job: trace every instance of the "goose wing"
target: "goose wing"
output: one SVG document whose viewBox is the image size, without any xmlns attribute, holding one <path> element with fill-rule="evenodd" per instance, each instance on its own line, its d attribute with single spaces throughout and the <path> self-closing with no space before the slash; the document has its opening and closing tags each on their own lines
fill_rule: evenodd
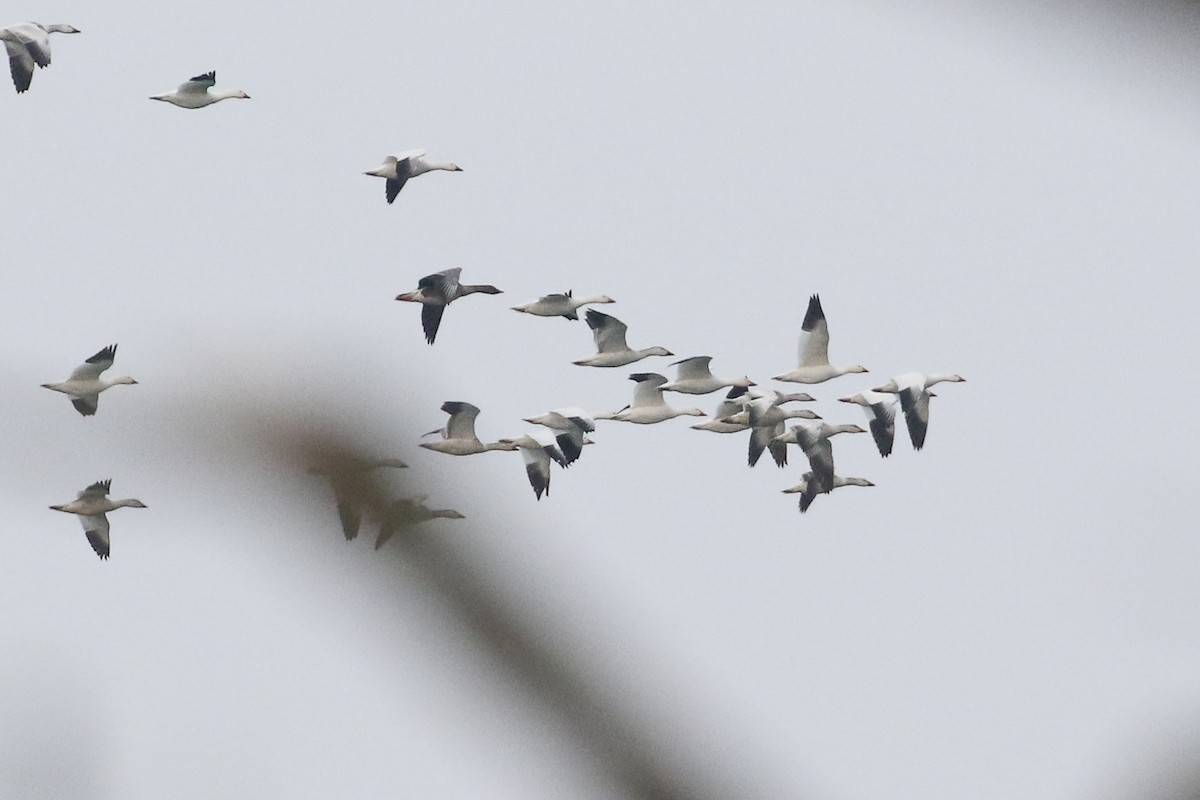
<svg viewBox="0 0 1200 800">
<path fill-rule="evenodd" d="M 209 88 L 215 85 L 215 71 L 209 72 L 193 77 L 179 85 L 176 91 L 178 94 L 201 95 L 206 94 Z"/>
<path fill-rule="evenodd" d="M 96 515 L 86 516 L 80 515 L 80 520 L 88 541 L 98 556 L 103 560 L 109 559 L 110 549 L 109 524 L 104 512 Z"/>
<path fill-rule="evenodd" d="M 895 431 L 895 422 L 896 402 L 890 399 L 872 404 L 867 412 L 872 416 L 869 425 L 870 430 L 881 456 L 886 457 L 892 453 Z"/>
<path fill-rule="evenodd" d="M 712 356 L 697 356 L 677 361 L 669 366 L 678 366 L 677 381 L 696 380 L 705 380 L 713 378 L 709 366 Z"/>
<path fill-rule="evenodd" d="M 71 373 L 70 380 L 75 381 L 96 381 L 105 370 L 111 367 L 114 362 L 117 345 L 113 344 L 104 348 L 87 359 Z"/>
<path fill-rule="evenodd" d="M 431 345 L 435 342 L 436 336 L 439 329 L 441 320 L 445 310 L 446 305 L 435 305 L 423 304 L 421 314 L 422 325 L 427 343 Z"/>
<path fill-rule="evenodd" d="M 473 439 L 477 438 L 475 431 L 475 420 L 480 412 L 479 408 L 469 403 L 457 401 L 448 401 L 442 405 L 441 410 L 451 415 L 445 430 L 446 439 Z"/>
<path fill-rule="evenodd" d="M 441 300 L 445 303 L 449 303 L 458 296 L 460 284 L 459 280 L 461 273 L 461 268 L 452 268 L 425 276 L 419 280 L 418 287 L 424 295 Z"/>
<path fill-rule="evenodd" d="M 612 352 L 622 352 L 629 349 L 626 340 L 627 326 L 616 318 L 590 308 L 586 313 L 586 322 L 593 331 L 595 344 L 599 353 Z"/>
<path fill-rule="evenodd" d="M 802 332 L 799 342 L 799 367 L 823 366 L 828 365 L 828 352 L 829 334 L 826 320 L 818 295 L 814 294 L 810 298 L 809 304 L 802 326 Z"/>
<path fill-rule="evenodd" d="M 633 408 L 665 406 L 666 402 L 664 398 L 660 387 L 668 381 L 665 377 L 657 373 L 635 373 L 630 375 L 630 379 L 637 382 L 634 393 L 634 399 L 632 404 Z"/>
<path fill-rule="evenodd" d="M 550 460 L 551 456 L 545 448 L 539 447 L 519 447 L 525 466 L 527 477 L 539 501 L 544 493 L 548 497 L 550 485 Z"/>
<path fill-rule="evenodd" d="M 11 75 L 17 93 L 23 93 L 30 87 L 35 65 L 34 61 L 27 47 L 20 42 L 6 40 L 4 42 L 8 55 Z"/>
<path fill-rule="evenodd" d="M 921 450 L 925 440 L 929 418 L 929 393 L 918 386 L 910 386 L 899 392 L 900 402 L 905 418 L 910 440 L 915 450 Z"/>
<path fill-rule="evenodd" d="M 99 394 L 90 394 L 77 397 L 72 397 L 71 402 L 75 409 L 83 416 L 90 416 L 95 415 L 98 409 L 98 404 Z"/>
<path fill-rule="evenodd" d="M 392 204 L 406 183 L 409 177 L 408 174 L 401 174 L 398 169 L 396 177 L 386 179 L 385 184 L 385 195 L 387 203 Z"/>
<path fill-rule="evenodd" d="M 98 500 L 108 495 L 110 491 L 111 479 L 107 479 L 102 481 L 98 481 L 88 486 L 77 495 L 78 499 L 85 499 Z"/>
</svg>

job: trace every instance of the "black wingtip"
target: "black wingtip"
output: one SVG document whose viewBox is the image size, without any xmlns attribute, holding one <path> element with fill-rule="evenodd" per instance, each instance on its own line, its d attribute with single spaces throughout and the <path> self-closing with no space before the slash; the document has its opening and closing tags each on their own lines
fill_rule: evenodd
<svg viewBox="0 0 1200 800">
<path fill-rule="evenodd" d="M 102 349 L 92 356 L 86 359 L 86 363 L 98 363 L 107 360 L 114 360 L 117 347 L 115 343 Z"/>
<path fill-rule="evenodd" d="M 811 331 L 817 323 L 825 318 L 818 294 L 813 294 L 810 298 L 808 308 L 802 326 L 803 331 Z"/>
</svg>

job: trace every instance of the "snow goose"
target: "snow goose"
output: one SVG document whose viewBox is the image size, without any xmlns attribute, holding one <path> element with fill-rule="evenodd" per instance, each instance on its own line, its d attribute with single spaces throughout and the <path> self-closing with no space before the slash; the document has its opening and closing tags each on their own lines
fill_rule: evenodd
<svg viewBox="0 0 1200 800">
<path fill-rule="evenodd" d="M 249 95 L 240 90 L 228 90 L 208 91 L 216 84 L 216 71 L 210 72 L 193 77 L 178 86 L 174 91 L 152 96 L 148 99 L 164 101 L 184 109 L 196 109 L 208 106 L 226 99 L 249 99 Z"/>
<path fill-rule="evenodd" d="M 790 488 L 782 490 L 783 493 L 800 493 L 799 508 L 801 513 L 806 512 L 819 493 L 815 488 L 810 488 L 813 472 L 806 472 L 802 477 L 800 483 Z M 836 489 L 845 486 L 856 486 L 871 487 L 875 485 L 870 481 L 863 478 L 853 477 L 845 478 L 834 474 L 832 481 L 832 488 Z"/>
<path fill-rule="evenodd" d="M 106 382 L 100 378 L 101 373 L 110 368 L 114 362 L 117 345 L 113 344 L 96 353 L 73 371 L 67 380 L 59 383 L 41 384 L 42 387 L 67 394 L 77 411 L 84 416 L 94 415 L 97 411 L 99 393 L 113 386 L 125 384 L 132 385 L 138 382 L 129 376 L 122 376 Z"/>
<path fill-rule="evenodd" d="M 446 401 L 441 407 L 442 411 L 451 415 L 444 428 L 430 432 L 424 435 L 440 433 L 443 438 L 437 441 L 420 443 L 420 447 L 447 454 L 460 456 L 480 453 L 495 450 L 509 450 L 513 449 L 500 442 L 488 444 L 481 442 L 476 435 L 474 426 L 476 418 L 480 412 L 479 408 L 469 403 L 457 401 Z"/>
<path fill-rule="evenodd" d="M 742 412 L 746 401 L 750 399 L 747 387 L 732 387 L 707 421 L 690 426 L 692 429 L 703 430 L 718 433 L 735 433 L 749 429 L 749 423 L 734 423 L 725 421 L 730 417 Z"/>
<path fill-rule="evenodd" d="M 586 313 L 586 322 L 593 331 L 594 340 L 598 351 L 596 355 L 573 363 L 582 366 L 607 367 L 618 367 L 627 365 L 651 356 L 671 356 L 675 354 L 662 347 L 656 346 L 640 350 L 631 350 L 626 343 L 627 326 L 616 318 L 589 308 Z"/>
<path fill-rule="evenodd" d="M 554 435 L 546 431 L 535 431 L 513 439 L 502 439 L 498 441 L 521 452 L 525 466 L 527 476 L 539 502 L 543 493 L 548 497 L 550 488 L 551 472 L 551 458 L 561 466 L 568 466 L 565 458 L 558 446 Z"/>
<path fill-rule="evenodd" d="M 752 468 L 756 465 L 764 449 L 769 449 L 776 464 L 781 468 L 787 465 L 787 444 L 775 439 L 785 433 L 785 421 L 791 419 L 821 420 L 820 416 L 807 409 L 783 409 L 781 404 L 795 398 L 776 391 L 774 396 L 765 395 L 757 397 L 745 406 L 743 411 L 726 419 L 727 422 L 743 422 L 750 427 L 751 433 L 748 448 L 748 463 Z M 812 400 L 809 395 L 803 393 L 802 397 Z"/>
<path fill-rule="evenodd" d="M 897 398 L 892 394 L 867 390 L 847 397 L 839 398 L 840 402 L 850 403 L 862 406 L 870 421 L 869 427 L 881 457 L 887 457 L 892 453 L 895 430 L 895 417 Z"/>
<path fill-rule="evenodd" d="M 57 24 L 43 25 L 39 23 L 30 22 L 13 25 L 0 30 L 0 41 L 4 42 L 8 55 L 12 79 L 17 93 L 23 93 L 29 89 L 33 75 L 35 66 L 44 68 L 51 64 L 51 55 L 49 33 L 81 33 L 78 29 L 66 24 Z"/>
<path fill-rule="evenodd" d="M 383 512 L 379 531 L 374 546 L 374 550 L 379 550 L 398 530 L 435 519 L 465 519 L 464 515 L 454 509 L 432 509 L 425 505 L 425 496 L 400 500 L 393 501 Z"/>
<path fill-rule="evenodd" d="M 343 532 L 346 540 L 351 541 L 358 535 L 361 524 L 363 501 L 370 495 L 370 488 L 366 481 L 366 474 L 381 467 L 405 468 L 409 465 L 398 459 L 346 459 L 331 463 L 316 465 L 309 468 L 307 473 L 328 477 L 331 483 Z"/>
<path fill-rule="evenodd" d="M 794 443 L 800 446 L 807 457 L 814 477 L 807 481 L 817 493 L 827 493 L 833 489 L 834 464 L 832 447 L 829 438 L 840 433 L 863 433 L 867 431 L 856 425 L 832 425 L 822 422 L 796 424 L 785 433 L 774 438 L 772 442 Z"/>
<path fill-rule="evenodd" d="M 561 294 L 551 294 L 543 296 L 536 300 L 512 308 L 512 310 L 533 315 L 547 317 L 561 316 L 570 320 L 578 320 L 577 310 L 584 305 L 614 303 L 615 301 L 606 295 L 593 295 L 578 297 L 574 297 L 571 290 Z"/>
<path fill-rule="evenodd" d="M 122 507 L 147 508 L 140 500 L 132 499 L 110 500 L 108 496 L 112 479 L 95 482 L 79 493 L 76 500 L 60 505 L 51 505 L 49 509 L 78 515 L 88 540 L 94 550 L 102 560 L 108 559 L 110 554 L 110 528 L 106 513 Z"/>
<path fill-rule="evenodd" d="M 633 404 L 617 412 L 596 415 L 597 420 L 604 419 L 643 424 L 655 424 L 679 416 L 707 416 L 698 408 L 675 408 L 668 405 L 663 397 L 661 386 L 667 382 L 666 377 L 656 373 L 634 373 L 628 377 L 636 383 Z"/>
<path fill-rule="evenodd" d="M 418 290 L 401 294 L 394 298 L 398 301 L 418 302 L 422 304 L 422 323 L 427 343 L 433 345 L 445 307 L 458 298 L 475 293 L 498 294 L 503 292 L 492 285 L 466 285 L 459 282 L 461 268 L 452 268 L 423 277 L 418 283 Z"/>
<path fill-rule="evenodd" d="M 714 377 L 709 368 L 712 356 L 695 356 L 668 365 L 678 367 L 676 380 L 663 385 L 662 390 L 697 395 L 708 394 L 727 387 L 748 387 L 757 385 L 746 376 L 735 379 L 726 379 Z"/>
<path fill-rule="evenodd" d="M 455 171 L 463 171 L 457 164 L 428 161 L 424 157 L 425 153 L 424 149 L 414 149 L 386 156 L 382 165 L 374 170 L 364 172 L 365 175 L 386 178 L 385 191 L 387 203 L 392 204 L 409 179 L 434 170 Z"/>
<path fill-rule="evenodd" d="M 820 383 L 847 373 L 864 373 L 869 370 L 861 366 L 838 367 L 830 365 L 828 358 L 829 333 L 826 319 L 818 295 L 814 294 L 810 299 L 806 315 L 802 324 L 802 332 L 799 342 L 799 366 L 794 370 L 775 377 L 774 380 L 807 384 Z"/>
<path fill-rule="evenodd" d="M 925 441 L 929 417 L 929 399 L 931 395 L 928 389 L 939 382 L 965 382 L 964 378 L 956 374 L 927 374 L 913 372 L 897 376 L 884 385 L 874 389 L 875 392 L 886 393 L 898 395 L 912 445 L 915 450 L 922 450 Z"/>
<path fill-rule="evenodd" d="M 580 457 L 583 445 L 592 443 L 584 434 L 595 431 L 595 422 L 591 415 L 579 408 L 563 408 L 553 410 L 538 416 L 522 420 L 531 424 L 541 425 L 556 431 L 555 438 L 565 460 L 564 467 L 569 465 Z"/>
</svg>

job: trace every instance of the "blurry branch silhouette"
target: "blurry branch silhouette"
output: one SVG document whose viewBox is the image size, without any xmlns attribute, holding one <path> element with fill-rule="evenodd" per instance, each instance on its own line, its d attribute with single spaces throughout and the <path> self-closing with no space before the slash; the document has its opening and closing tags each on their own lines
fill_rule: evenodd
<svg viewBox="0 0 1200 800">
<path fill-rule="evenodd" d="M 689 774 L 667 761 L 666 754 L 680 751 L 678 743 L 659 741 L 637 726 L 628 709 L 596 692 L 577 664 L 521 611 L 511 599 L 487 584 L 485 565 L 461 544 L 462 538 L 416 528 L 419 524 L 437 516 L 463 516 L 449 509 L 432 509 L 424 504 L 425 497 L 410 494 L 412 470 L 384 470 L 371 468 L 379 461 L 341 421 L 354 415 L 331 410 L 288 417 L 288 422 L 273 414 L 256 415 L 243 409 L 237 421 L 241 433 L 234 439 L 274 464 L 298 473 L 309 472 L 330 476 L 339 505 L 353 507 L 353 516 L 381 524 L 377 547 L 391 541 L 380 553 L 420 574 L 461 627 L 464 638 L 471 640 L 572 733 L 578 744 L 621 791 L 621 796 L 637 800 L 681 800 L 685 798 L 725 800 L 735 795 L 728 787 L 761 784 L 761 776 L 722 776 L 715 787 L 711 767 L 703 775 Z M 722 753 L 707 753 L 705 764 L 726 763 Z M 763 796 L 786 797 L 788 792 L 772 792 Z M 390 488 L 387 479 L 394 479 L 402 488 Z"/>
</svg>

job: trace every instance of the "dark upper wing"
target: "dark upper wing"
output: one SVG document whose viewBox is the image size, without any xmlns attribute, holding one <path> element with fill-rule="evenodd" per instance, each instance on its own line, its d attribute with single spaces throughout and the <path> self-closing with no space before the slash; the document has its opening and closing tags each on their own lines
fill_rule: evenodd
<svg viewBox="0 0 1200 800">
<path fill-rule="evenodd" d="M 445 308 L 445 305 L 436 305 L 424 304 L 422 307 L 422 324 L 426 339 L 428 344 L 432 345 L 435 340 Z"/>
<path fill-rule="evenodd" d="M 385 191 L 387 203 L 392 204 L 407 182 L 409 175 L 398 173 L 395 178 L 388 178 L 385 182 Z"/>
<path fill-rule="evenodd" d="M 910 387 L 899 393 L 900 401 L 905 418 L 911 442 L 915 450 L 922 450 L 927 430 L 929 414 L 929 394 L 919 387 Z"/>
<path fill-rule="evenodd" d="M 346 541 L 352 541 L 358 534 L 361 523 L 361 515 L 352 502 L 346 499 L 338 500 L 337 507 L 339 516 Z"/>
<path fill-rule="evenodd" d="M 79 413 L 84 416 L 90 416 L 96 413 L 98 406 L 98 394 L 84 396 L 71 399 L 72 404 Z"/>
<path fill-rule="evenodd" d="M 4 44 L 8 53 L 10 69 L 14 85 L 18 93 L 22 93 L 28 90 L 30 86 L 34 69 L 34 62 L 27 48 L 22 44 L 5 40 Z"/>
</svg>

